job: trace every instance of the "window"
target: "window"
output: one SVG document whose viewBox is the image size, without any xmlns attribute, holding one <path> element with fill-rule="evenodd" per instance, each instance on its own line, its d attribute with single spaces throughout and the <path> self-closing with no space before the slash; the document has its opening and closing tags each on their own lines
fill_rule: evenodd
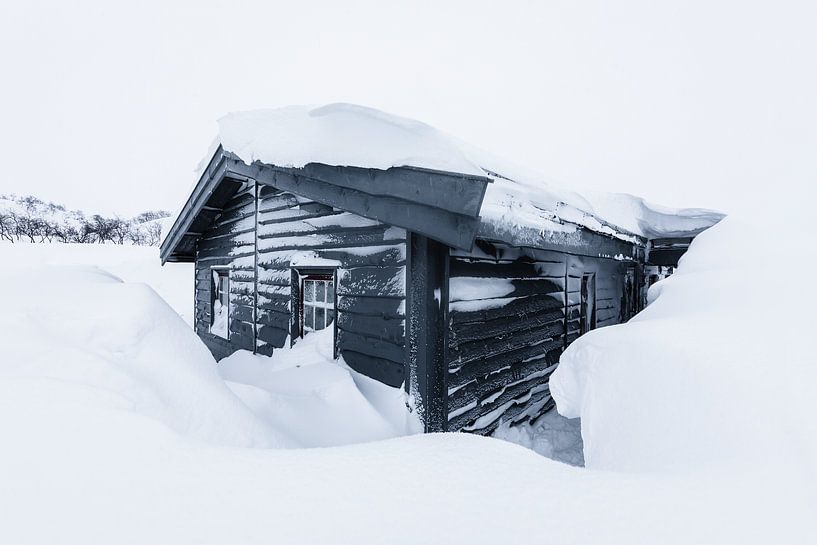
<svg viewBox="0 0 817 545">
<path fill-rule="evenodd" d="M 301 299 L 300 297 L 301 308 L 299 313 L 300 319 L 300 335 L 304 336 L 310 332 L 324 329 L 332 324 L 335 318 L 335 290 L 334 273 L 326 271 L 299 271 Z"/>
<path fill-rule="evenodd" d="M 596 312 L 596 296 L 595 273 L 587 273 L 582 276 L 581 287 L 581 301 L 580 310 L 581 316 L 580 329 L 580 333 L 583 334 L 591 330 L 596 328 L 597 323 Z"/>
<path fill-rule="evenodd" d="M 229 339 L 229 269 L 225 268 L 211 268 L 211 296 L 210 333 L 216 335 L 225 339 Z"/>
</svg>

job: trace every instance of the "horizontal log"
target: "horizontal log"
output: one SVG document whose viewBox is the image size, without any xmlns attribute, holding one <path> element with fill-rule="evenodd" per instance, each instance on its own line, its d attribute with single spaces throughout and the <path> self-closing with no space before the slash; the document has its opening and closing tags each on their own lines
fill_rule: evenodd
<svg viewBox="0 0 817 545">
<path fill-rule="evenodd" d="M 400 298 L 389 298 L 354 296 L 346 296 L 338 295 L 337 308 L 339 312 L 344 312 L 362 315 L 375 316 L 386 318 L 403 318 L 405 313 L 405 306 L 404 299 Z"/>
<path fill-rule="evenodd" d="M 467 364 L 463 365 L 455 359 L 449 359 L 448 365 L 449 369 L 448 381 L 449 391 L 458 388 L 476 379 L 487 377 L 493 373 L 497 373 L 529 360 L 538 361 L 544 360 L 550 366 L 558 361 L 564 346 L 562 339 L 552 339 L 552 340 L 529 345 L 518 349 L 482 359 L 476 360 Z"/>
<path fill-rule="evenodd" d="M 449 428 L 472 432 L 486 428 L 491 429 L 496 427 L 501 419 L 508 413 L 511 407 L 516 406 L 524 408 L 534 397 L 543 392 L 550 394 L 546 379 L 541 381 L 537 380 L 525 382 L 510 387 L 492 403 L 479 406 L 473 410 L 453 418 L 449 422 Z M 480 423 L 476 422 L 481 418 L 486 421 Z"/>
<path fill-rule="evenodd" d="M 255 212 L 253 207 L 248 207 L 244 209 L 239 209 L 224 213 L 218 216 L 212 223 L 212 227 L 218 228 L 238 222 L 247 218 L 254 218 Z"/>
<path fill-rule="evenodd" d="M 243 294 L 237 294 L 231 293 L 229 299 L 230 305 L 242 305 L 251 307 L 254 306 L 254 299 L 253 295 Z"/>
<path fill-rule="evenodd" d="M 337 341 L 339 350 L 350 350 L 374 357 L 387 359 L 396 363 L 403 364 L 405 359 L 405 351 L 404 347 L 387 341 L 365 336 L 359 334 L 344 330 L 339 327 L 337 334 Z"/>
<path fill-rule="evenodd" d="M 450 262 L 450 276 L 455 277 L 463 276 L 468 277 L 507 278 L 564 277 L 566 264 L 562 263 L 527 261 L 503 261 L 471 260 L 464 258 L 452 258 Z"/>
<path fill-rule="evenodd" d="M 255 198 L 253 190 L 251 188 L 247 191 L 240 192 L 235 195 L 224 205 L 223 210 L 224 213 L 243 208 L 245 209 L 254 208 L 254 204 Z"/>
<path fill-rule="evenodd" d="M 252 281 L 248 282 L 243 281 L 235 280 L 231 278 L 229 284 L 229 289 L 231 294 L 252 296 L 255 290 L 255 286 Z"/>
<path fill-rule="evenodd" d="M 289 295 L 273 294 L 265 295 L 259 291 L 258 300 L 258 309 L 267 310 L 277 312 L 290 313 L 291 298 Z"/>
<path fill-rule="evenodd" d="M 403 266 L 405 262 L 405 244 L 401 242 L 396 244 L 366 245 L 351 247 L 315 248 L 315 253 L 321 258 L 340 262 L 342 267 L 349 268 L 364 266 Z M 263 269 L 289 270 L 291 257 L 299 250 L 293 249 L 279 251 L 265 251 L 259 255 L 259 267 Z"/>
<path fill-rule="evenodd" d="M 360 295 L 376 297 L 401 297 L 405 295 L 405 267 L 359 267 L 350 269 L 342 269 L 338 271 L 338 279 L 337 294 L 342 295 Z"/>
<path fill-rule="evenodd" d="M 284 347 L 289 336 L 289 328 L 282 328 L 275 325 L 264 325 L 259 327 L 257 331 L 258 339 L 276 348 L 280 348 Z"/>
<path fill-rule="evenodd" d="M 218 226 L 213 226 L 203 232 L 201 239 L 212 239 L 249 232 L 255 230 L 255 220 L 254 216 L 249 216 L 233 222 Z"/>
<path fill-rule="evenodd" d="M 297 236 L 277 237 L 258 241 L 258 253 L 273 252 L 288 250 L 304 250 L 331 249 L 347 247 L 356 247 L 399 243 L 405 241 L 405 231 L 397 228 L 384 228 L 380 226 L 312 235 L 306 234 Z"/>
<path fill-rule="evenodd" d="M 478 377 L 456 389 L 449 395 L 448 407 L 450 411 L 466 406 L 472 402 L 483 400 L 502 391 L 502 389 L 534 373 L 555 369 L 555 364 L 548 361 L 547 354 L 542 354 L 541 357 L 524 359 L 508 366 L 500 368 L 485 377 Z M 559 351 L 553 351 L 557 353 L 557 359 Z"/>
<path fill-rule="evenodd" d="M 261 201 L 267 201 L 276 196 L 281 195 L 287 195 L 280 190 L 271 186 L 265 185 L 258 185 L 258 196 Z"/>
<path fill-rule="evenodd" d="M 529 315 L 558 308 L 563 308 L 563 300 L 561 294 L 537 294 L 516 299 L 500 307 L 468 312 L 450 310 L 451 321 L 455 324 L 480 323 L 499 318 L 510 317 L 523 318 Z"/>
<path fill-rule="evenodd" d="M 487 358 L 535 344 L 559 338 L 565 333 L 564 320 L 556 320 L 544 326 L 518 332 L 505 338 L 499 339 L 483 339 L 476 341 L 464 343 L 460 343 L 455 347 L 450 347 L 451 360 L 456 360 L 462 365 L 481 359 Z"/>
<path fill-rule="evenodd" d="M 240 244 L 236 243 L 231 246 L 225 245 L 221 245 L 218 247 L 202 250 L 200 249 L 197 254 L 197 259 L 201 261 L 206 261 L 211 258 L 222 260 L 223 263 L 229 264 L 231 260 L 245 256 L 250 256 L 254 254 L 254 244 Z"/>
<path fill-rule="evenodd" d="M 285 330 L 289 330 L 291 318 L 289 312 L 282 312 L 264 309 L 259 309 L 257 313 L 256 323 L 260 326 L 268 325 L 277 327 Z"/>
<path fill-rule="evenodd" d="M 405 342 L 404 320 L 402 318 L 398 319 L 389 319 L 379 316 L 370 316 L 353 314 L 346 312 L 340 312 L 337 317 L 338 323 L 338 327 L 344 330 L 380 339 L 402 346 Z"/>
<path fill-rule="evenodd" d="M 360 373 L 393 387 L 399 387 L 405 382 L 405 364 L 399 363 L 362 353 L 346 348 L 341 348 L 340 351 L 344 360 L 351 368 Z"/>
<path fill-rule="evenodd" d="M 259 206 L 259 214 L 267 213 L 285 209 L 289 209 L 298 206 L 299 202 L 298 198 L 294 194 L 282 192 L 276 190 L 275 194 L 265 197 L 263 191 Z M 262 185 L 265 191 L 270 186 Z"/>
<path fill-rule="evenodd" d="M 287 225 L 291 223 L 296 223 L 301 219 L 320 217 L 321 214 L 315 214 L 297 207 L 292 207 L 259 213 L 259 233 L 273 233 L 280 223 Z"/>
<path fill-rule="evenodd" d="M 231 304 L 229 310 L 229 315 L 231 319 L 240 320 L 246 322 L 253 322 L 254 318 L 254 312 L 252 306 L 246 306 L 242 304 Z"/>
<path fill-rule="evenodd" d="M 506 298 L 511 297 L 522 297 L 530 295 L 535 295 L 559 293 L 563 293 L 564 289 L 564 279 L 560 277 L 555 278 L 533 278 L 511 279 L 510 282 L 513 286 L 513 290 L 502 296 Z"/>
<path fill-rule="evenodd" d="M 272 345 L 259 340 L 256 344 L 256 354 L 263 356 L 272 356 L 273 353 L 276 347 Z"/>
<path fill-rule="evenodd" d="M 559 305 L 549 310 L 520 315 L 508 316 L 482 322 L 474 322 L 455 324 L 451 327 L 450 341 L 454 344 L 460 344 L 485 339 L 492 339 L 497 340 L 504 339 L 523 331 L 539 328 L 547 328 L 554 320 L 564 320 L 564 311 Z"/>
</svg>

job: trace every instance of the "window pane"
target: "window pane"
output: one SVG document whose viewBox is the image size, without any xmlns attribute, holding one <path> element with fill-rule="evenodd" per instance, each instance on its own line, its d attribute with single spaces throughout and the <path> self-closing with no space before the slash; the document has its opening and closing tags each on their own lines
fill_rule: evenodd
<svg viewBox="0 0 817 545">
<path fill-rule="evenodd" d="M 311 280 L 304 280 L 304 302 L 310 302 L 314 301 L 315 282 Z"/>
<path fill-rule="evenodd" d="M 328 327 L 333 321 L 334 319 L 334 313 L 335 315 L 334 309 L 330 308 L 329 307 L 326 311 L 326 323 Z"/>
<path fill-rule="evenodd" d="M 228 277 L 226 274 L 221 277 L 221 292 L 220 297 L 222 304 L 226 307 L 229 301 L 229 282 Z"/>
<path fill-rule="evenodd" d="M 316 284 L 316 301 L 321 302 L 325 301 L 325 281 L 318 281 L 314 284 Z"/>
<path fill-rule="evenodd" d="M 325 326 L 325 309 L 321 307 L 315 307 L 315 329 L 323 329 Z"/>
<path fill-rule="evenodd" d="M 333 281 L 328 281 L 327 284 L 327 302 L 334 303 L 335 295 L 334 285 Z"/>
<path fill-rule="evenodd" d="M 314 329 L 314 307 L 305 304 L 304 311 L 304 331 L 310 331 Z"/>
</svg>

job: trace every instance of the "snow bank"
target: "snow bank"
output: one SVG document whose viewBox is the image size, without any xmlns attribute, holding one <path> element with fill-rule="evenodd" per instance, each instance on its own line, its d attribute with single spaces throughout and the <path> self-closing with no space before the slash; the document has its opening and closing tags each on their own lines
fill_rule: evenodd
<svg viewBox="0 0 817 545">
<path fill-rule="evenodd" d="M 192 327 L 193 321 L 193 264 L 175 263 L 171 266 L 162 267 L 159 258 L 159 249 L 155 247 L 103 244 L 26 243 L 0 243 L 0 256 L 3 264 L 12 264 L 23 267 L 36 267 L 42 265 L 83 265 L 101 268 L 126 282 L 138 282 L 147 284 L 157 293 Z M 163 222 L 164 228 L 170 220 L 166 218 L 157 221 Z"/>
<path fill-rule="evenodd" d="M 583 446 L 579 419 L 565 419 L 555 409 L 536 419 L 534 424 L 527 422 L 520 425 L 511 426 L 507 423 L 502 424 L 492 433 L 493 437 L 514 443 L 529 448 L 547 458 L 576 466 L 584 466 Z"/>
<path fill-rule="evenodd" d="M 0 285 L 5 286 L 0 323 L 3 341 L 0 347 L 0 396 L 8 408 L 37 406 L 39 411 L 52 411 L 55 417 L 68 405 L 82 411 L 87 421 L 100 424 L 98 441 L 105 441 L 106 428 L 101 424 L 122 415 L 133 414 L 163 425 L 193 439 L 224 445 L 269 447 L 289 445 L 289 441 L 254 415 L 229 390 L 217 374 L 212 356 L 177 314 L 150 288 L 143 284 L 125 284 L 113 275 L 95 267 L 79 265 L 27 267 L 21 264 L 0 270 Z"/>
<path fill-rule="evenodd" d="M 636 472 L 640 475 L 685 475 L 707 495 L 728 490 L 723 505 L 757 502 L 732 524 L 756 528 L 755 542 L 815 543 L 813 516 L 817 511 L 817 415 L 813 388 L 817 381 L 813 312 L 817 299 L 809 281 L 792 272 L 814 270 L 814 254 L 804 250 L 810 243 L 809 214 L 794 209 L 784 219 L 771 212 L 748 219 L 730 217 L 697 238 L 674 275 L 650 288 L 651 305 L 627 324 L 596 330 L 571 345 L 561 358 L 561 364 L 550 380 L 559 411 L 567 417 L 581 417 L 586 466 L 595 470 Z M 724 542 L 741 542 L 733 537 Z"/>
<path fill-rule="evenodd" d="M 206 166 L 219 144 L 249 164 L 255 161 L 281 166 L 298 168 L 313 162 L 331 165 L 383 169 L 401 166 L 409 166 L 491 177 L 494 181 L 487 190 L 481 213 L 484 236 L 522 237 L 518 243 L 528 244 L 548 233 L 573 234 L 579 226 L 629 241 L 640 235 L 695 233 L 719 221 L 724 215 L 712 211 L 671 209 L 652 205 L 629 195 L 596 196 L 592 202 L 577 193 L 561 188 L 539 173 L 513 164 L 423 123 L 362 106 L 340 103 L 321 106 L 291 106 L 282 108 L 231 113 L 219 119 L 219 133 L 207 156 L 199 166 L 199 175 Z"/>
<path fill-rule="evenodd" d="M 740 375 L 723 372 L 692 376 L 700 390 L 692 397 L 707 410 L 723 409 L 737 420 L 723 421 L 724 438 L 709 432 L 702 414 L 693 410 L 690 422 L 665 407 L 681 393 L 665 390 L 661 374 L 623 373 L 628 382 L 588 383 L 595 393 L 565 387 L 592 431 L 584 429 L 591 467 L 620 465 L 631 472 L 586 470 L 557 463 L 508 442 L 461 434 L 416 435 L 340 447 L 307 449 L 269 448 L 305 444 L 310 433 L 327 435 L 326 445 L 364 425 L 386 437 L 404 430 L 402 391 L 384 387 L 339 367 L 326 368 L 327 349 L 317 333 L 270 361 L 240 353 L 226 361 L 219 376 L 212 358 L 193 333 L 147 286 L 121 283 L 109 273 L 85 265 L 0 268 L 0 285 L 5 286 L 0 324 L 0 542 L 17 544 L 170 544 L 277 543 L 396 544 L 421 542 L 476 545 L 484 543 L 529 542 L 560 544 L 814 543 L 815 494 L 809 438 L 812 406 L 804 396 L 813 383 L 808 359 L 792 364 L 809 339 L 777 349 L 762 346 L 765 339 L 791 341 L 805 326 L 753 339 L 759 355 L 747 362 L 729 359 L 731 370 L 758 369 L 759 357 L 775 354 L 751 381 L 755 403 L 769 413 L 743 405 L 751 396 L 742 386 L 734 393 L 722 385 Z M 743 445 L 748 452 L 781 451 L 771 462 L 705 467 L 679 463 L 688 452 L 713 452 L 737 439 L 728 425 L 746 431 L 758 417 L 759 433 Z M 729 237 L 730 247 L 691 253 L 682 266 L 689 277 L 709 278 L 711 268 L 722 269 L 757 241 Z M 675 469 L 658 462 L 657 451 L 641 433 L 665 442 L 676 432 L 692 442 L 701 440 L 689 427 L 701 425 L 705 444 L 696 451 L 676 440 L 680 453 L 665 453 Z M 669 280 L 645 316 L 669 301 L 690 320 L 707 316 L 681 293 L 675 298 Z M 569 429 L 553 423 L 547 449 L 570 452 Z M 364 421 L 341 424 L 332 414 L 297 414 L 299 410 L 317 411 L 315 403 Z M 729 302 L 739 289 L 709 288 L 709 297 Z M 749 349 L 728 343 L 714 352 L 747 356 Z M 664 336 L 660 357 L 685 345 Z M 578 386 L 581 365 L 566 365 Z M 618 387 L 630 388 L 633 399 L 613 395 Z M 0 248 L 4 264 L 13 250 L 8 244 Z M 649 368 L 635 350 L 633 366 Z M 624 453 L 635 458 L 634 465 L 622 464 Z M 638 346 L 650 352 L 658 348 L 647 341 Z M 772 419 L 782 428 L 768 436 Z M 690 373 L 707 368 L 693 362 Z M 710 393 L 722 395 L 718 408 Z M 660 391 L 650 395 L 650 379 Z"/>
<path fill-rule="evenodd" d="M 276 429 L 282 430 L 304 447 L 334 446 L 396 437 L 423 431 L 417 418 L 411 418 L 406 409 L 406 395 L 402 389 L 390 387 L 358 374 L 343 363 L 333 360 L 333 332 L 331 327 L 308 335 L 292 348 L 276 350 L 272 357 L 258 356 L 246 351 L 237 352 L 219 362 L 219 371 L 230 387 L 259 417 Z"/>
<path fill-rule="evenodd" d="M 813 270 L 814 256 L 801 251 L 809 245 L 808 229 L 767 217 L 762 225 L 732 217 L 700 235 L 684 258 L 676 274 L 651 288 L 651 305 L 627 324 L 595 331 L 568 347 L 550 383 L 561 413 L 570 417 L 581 416 L 587 467 L 610 469 L 648 469 L 743 461 L 749 459 L 778 460 L 789 465 L 803 459 L 817 460 L 817 421 L 812 389 L 817 380 L 812 314 L 817 298 L 796 276 L 767 265 L 789 263 L 796 258 L 798 270 Z"/>
</svg>

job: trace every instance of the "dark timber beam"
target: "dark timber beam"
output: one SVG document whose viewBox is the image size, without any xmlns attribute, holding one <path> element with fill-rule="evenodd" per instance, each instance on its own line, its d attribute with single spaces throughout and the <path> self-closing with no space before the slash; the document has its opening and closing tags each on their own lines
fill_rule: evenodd
<svg viewBox="0 0 817 545">
<path fill-rule="evenodd" d="M 385 170 L 344 166 L 340 167 L 313 163 L 300 168 L 284 168 L 257 162 L 247 165 L 235 155 L 219 147 L 205 169 L 179 216 L 161 245 L 160 253 L 163 263 L 173 258 L 193 258 L 190 249 L 183 246 L 182 240 L 186 235 L 200 232 L 209 223 L 203 215 L 218 214 L 226 199 L 233 195 L 242 182 L 254 180 L 261 184 L 292 192 L 317 202 L 424 235 L 452 247 L 468 251 L 472 246 L 480 224 L 479 213 L 490 178 L 480 176 L 410 167 L 393 167 Z"/>
<path fill-rule="evenodd" d="M 448 417 L 447 402 L 447 380 L 446 353 L 448 341 L 448 294 L 449 254 L 447 246 L 416 233 L 409 232 L 407 243 L 407 300 L 406 317 L 409 376 L 405 388 L 414 397 L 426 432 L 438 432 L 447 430 Z"/>
<path fill-rule="evenodd" d="M 258 163 L 249 166 L 236 159 L 231 159 L 226 176 L 245 177 L 355 214 L 419 233 L 450 246 L 465 250 L 470 250 L 480 224 L 480 217 L 471 215 L 472 207 L 467 215 L 445 207 L 449 204 L 456 210 L 461 210 L 462 206 L 451 204 L 454 200 L 477 200 L 481 203 L 489 179 L 467 179 L 468 183 L 461 184 L 461 188 L 468 186 L 471 196 L 467 199 L 463 197 L 455 198 L 456 191 L 452 190 L 450 198 L 435 199 L 437 206 L 425 204 L 431 197 L 424 195 L 422 199 L 409 200 L 395 195 L 406 197 L 407 175 L 401 175 L 403 168 L 395 168 L 373 174 L 369 169 L 354 169 L 342 166 L 343 179 L 336 183 L 322 166 L 309 165 L 303 169 L 282 168 Z M 324 176 L 324 180 L 314 178 L 307 173 Z M 449 175 L 442 173 L 435 173 L 441 180 Z M 416 171 L 421 176 L 431 176 L 425 171 Z M 366 189 L 377 193 L 372 194 L 360 189 Z M 452 179 L 457 180 L 457 175 L 451 175 Z"/>
<path fill-rule="evenodd" d="M 487 185 L 491 180 L 485 177 L 470 176 L 454 173 L 448 174 L 412 167 L 395 167 L 385 170 L 372 169 L 356 167 L 341 167 L 315 163 L 310 163 L 299 169 L 298 173 L 316 180 L 330 183 L 337 186 L 364 192 L 371 195 L 393 197 L 467 216 L 478 217 Z"/>
</svg>

